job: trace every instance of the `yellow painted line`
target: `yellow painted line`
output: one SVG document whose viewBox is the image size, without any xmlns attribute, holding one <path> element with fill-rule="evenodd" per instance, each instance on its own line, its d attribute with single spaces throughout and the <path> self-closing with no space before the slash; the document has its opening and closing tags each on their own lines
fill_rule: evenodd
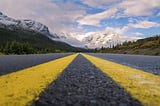
<svg viewBox="0 0 160 106">
<path fill-rule="evenodd" d="M 57 75 L 59 75 L 72 61 L 77 55 L 78 54 L 74 54 L 74 55 L 67 56 L 59 59 L 42 64 L 29 68 L 13 73 L 5 75 L 0 77 L 0 106 L 23 106 L 30 105 L 34 99 L 35 100 L 38 99 L 39 94 L 54 80 L 56 79 Z"/>
<path fill-rule="evenodd" d="M 87 55 L 85 54 L 81 54 L 85 57 L 90 61 L 97 67 L 100 69 L 123 87 L 125 88 L 127 92 L 131 94 L 134 98 L 138 99 L 143 105 L 148 106 L 160 106 L 160 76 L 155 75 L 150 73 L 145 72 L 141 70 L 136 69 L 126 66 L 116 63 L 112 62 L 99 58 L 92 56 Z"/>
</svg>

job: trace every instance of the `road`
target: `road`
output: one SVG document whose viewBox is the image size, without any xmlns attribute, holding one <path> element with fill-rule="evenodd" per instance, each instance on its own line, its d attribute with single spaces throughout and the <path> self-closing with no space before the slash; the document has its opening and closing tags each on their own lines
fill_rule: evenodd
<svg viewBox="0 0 160 106">
<path fill-rule="evenodd" d="M 36 106 L 119 106 L 117 105 L 126 106 L 130 106 L 128 105 L 137 106 L 141 106 L 141 104 L 127 93 L 125 91 L 122 87 L 117 84 L 110 78 L 104 74 L 98 69 L 94 66 L 86 59 L 80 55 L 63 71 L 63 72 L 58 78 L 55 82 L 51 83 L 49 87 L 44 93 L 40 95 L 40 99 L 39 100 L 35 102 Z"/>
<path fill-rule="evenodd" d="M 154 73 L 152 74 L 160 75 L 160 56 L 154 56 L 138 55 L 133 55 L 119 54 L 115 54 L 99 53 L 90 53 L 90 55 L 102 58 L 103 59 L 109 60 L 120 64 L 129 66 L 135 68 L 146 71 L 147 72 Z"/>
<path fill-rule="evenodd" d="M 3 75 L 13 72 L 23 69 L 33 66 L 43 63 L 59 58 L 72 54 L 70 53 L 55 53 L 53 54 L 39 54 L 31 55 L 33 54 L 29 55 L 12 55 L 0 56 L 0 75 Z"/>
<path fill-rule="evenodd" d="M 17 105 L 24 106 L 28 105 L 39 106 L 85 106 L 105 106 L 109 105 L 116 106 L 131 106 L 129 105 L 138 106 L 144 105 L 149 106 L 157 106 L 160 102 L 160 76 L 156 73 L 152 75 L 153 71 L 149 71 L 148 69 L 152 70 L 159 66 L 159 57 L 149 56 L 126 55 L 104 54 L 70 54 L 54 54 L 28 55 L 0 56 L 0 65 L 2 76 L 0 76 L 0 89 L 1 93 L 0 98 L 0 105 L 4 106 L 8 104 L 13 105 Z M 156 68 L 156 72 L 158 72 L 159 68 Z M 143 68 L 144 71 L 138 70 Z M 107 60 L 109 60 L 115 61 L 113 62 Z M 139 65 L 143 66 L 141 68 Z"/>
</svg>

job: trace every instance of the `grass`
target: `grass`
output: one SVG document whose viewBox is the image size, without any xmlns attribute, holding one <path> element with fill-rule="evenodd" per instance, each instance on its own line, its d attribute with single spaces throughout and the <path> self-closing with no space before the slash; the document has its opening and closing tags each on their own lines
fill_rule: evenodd
<svg viewBox="0 0 160 106">
<path fill-rule="evenodd" d="M 6 55 L 4 53 L 0 52 L 0 55 Z"/>
<path fill-rule="evenodd" d="M 4 55 L 5 54 L 0 52 L 0 55 Z"/>
</svg>

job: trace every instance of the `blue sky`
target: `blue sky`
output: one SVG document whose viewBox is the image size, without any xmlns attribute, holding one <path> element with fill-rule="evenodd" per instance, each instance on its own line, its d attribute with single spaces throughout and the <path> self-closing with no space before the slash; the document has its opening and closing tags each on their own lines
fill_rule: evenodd
<svg viewBox="0 0 160 106">
<path fill-rule="evenodd" d="M 108 33 L 111 32 L 119 34 L 119 35 L 132 36 L 148 37 L 156 34 L 160 34 L 160 0 L 13 0 L 1 0 L 0 5 L 0 11 L 9 16 L 18 19 L 32 19 L 40 22 L 48 26 L 52 32 L 60 32 L 71 33 L 84 34 L 90 32 L 100 32 L 100 31 Z M 18 15 L 17 13 L 18 10 Z"/>
</svg>

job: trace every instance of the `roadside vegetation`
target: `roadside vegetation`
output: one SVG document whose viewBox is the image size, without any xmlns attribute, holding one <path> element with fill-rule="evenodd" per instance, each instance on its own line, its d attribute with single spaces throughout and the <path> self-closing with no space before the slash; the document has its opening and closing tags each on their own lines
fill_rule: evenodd
<svg viewBox="0 0 160 106">
<path fill-rule="evenodd" d="M 156 35 L 156 36 L 143 39 L 140 39 L 136 41 L 132 42 L 125 42 L 122 44 L 117 45 L 110 48 L 105 48 L 103 47 L 99 50 L 95 50 L 95 52 L 100 53 L 113 53 L 128 54 L 135 54 L 150 55 L 160 55 L 160 35 Z"/>
<path fill-rule="evenodd" d="M 65 43 L 57 41 L 53 41 L 44 35 L 42 35 L 42 34 L 29 31 L 17 30 L 12 31 L 7 29 L 4 29 L 0 28 L 0 55 L 3 54 L 32 54 L 49 53 L 54 53 L 75 52 L 79 52 L 84 51 L 82 52 L 87 52 L 88 50 L 80 48 L 73 47 Z"/>
<path fill-rule="evenodd" d="M 0 55 L 4 55 L 4 54 L 0 52 Z"/>
</svg>

